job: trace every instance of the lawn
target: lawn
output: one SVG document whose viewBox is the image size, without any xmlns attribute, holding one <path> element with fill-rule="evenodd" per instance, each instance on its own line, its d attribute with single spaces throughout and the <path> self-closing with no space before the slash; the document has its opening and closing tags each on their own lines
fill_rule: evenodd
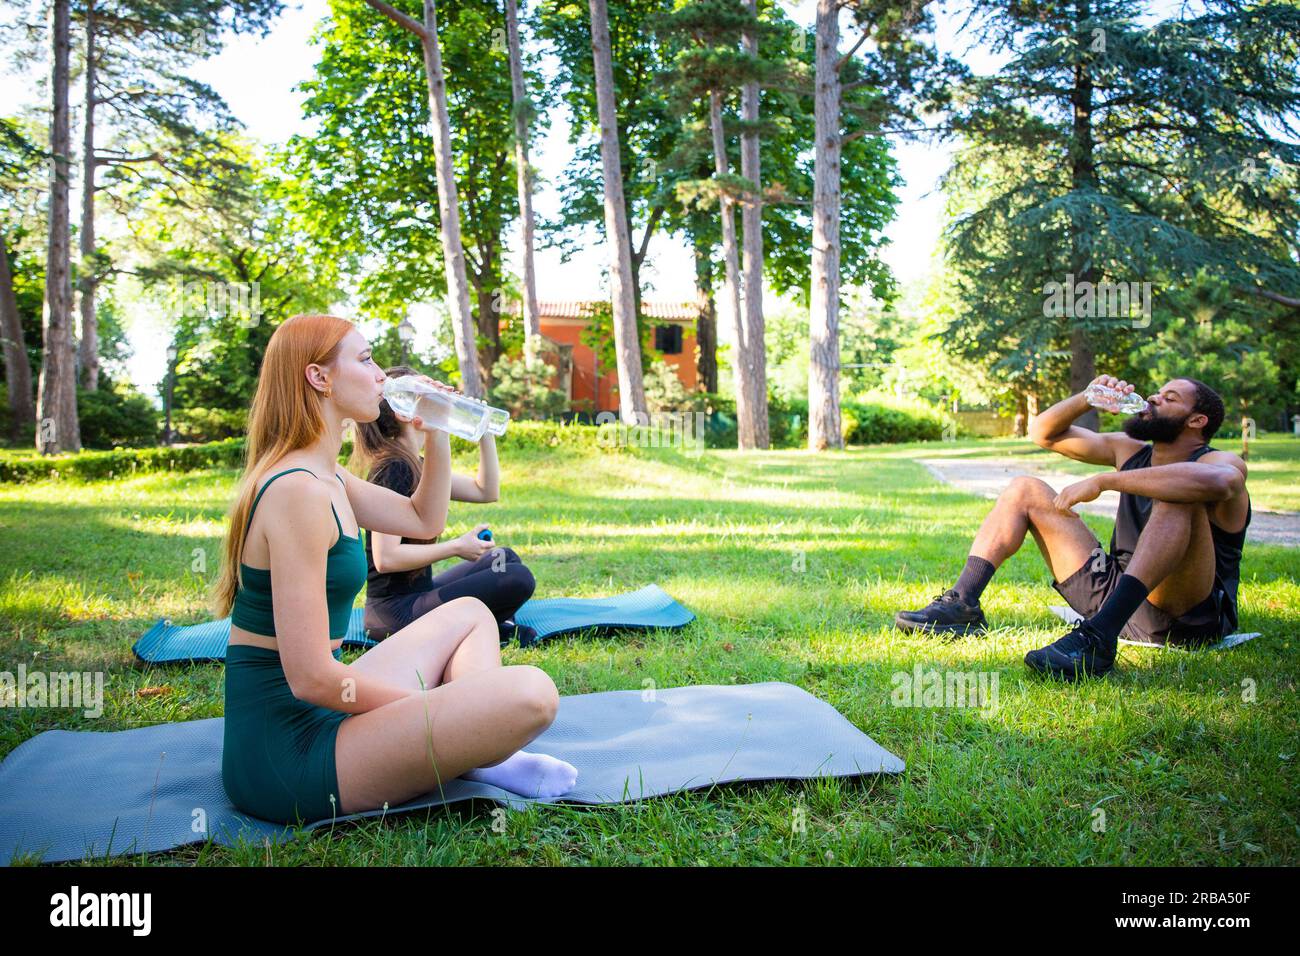
<svg viewBox="0 0 1300 956">
<path fill-rule="evenodd" d="M 941 485 L 910 458 L 944 454 L 1008 454 L 1026 443 L 961 442 L 873 447 L 832 454 L 708 452 L 694 459 L 671 451 L 518 453 L 504 461 L 504 502 L 490 506 L 453 505 L 451 532 L 484 520 L 535 569 L 539 596 L 596 596 L 658 583 L 699 615 L 683 632 L 602 638 L 577 637 L 506 653 L 506 663 L 532 663 L 552 674 L 562 694 L 710 683 L 789 681 L 826 700 L 909 766 L 897 777 L 728 786 L 622 806 L 533 808 L 507 817 L 506 833 L 496 833 L 488 806 L 461 806 L 346 826 L 279 848 L 198 846 L 150 857 L 145 862 L 224 864 L 1126 864 L 1149 865 L 1294 864 L 1300 861 L 1300 802 L 1297 798 L 1300 551 L 1248 544 L 1243 565 L 1242 628 L 1264 636 L 1231 651 L 1193 653 L 1124 647 L 1116 673 L 1075 687 L 1049 683 L 1027 674 L 1022 655 L 1063 633 L 1046 605 L 1060 602 L 1032 544 L 1003 568 L 984 598 L 993 633 L 957 642 L 900 634 L 890 627 L 895 609 L 920 606 L 951 583 L 988 503 Z M 150 474 L 106 483 L 0 485 L 0 670 L 38 659 L 47 669 L 105 669 L 105 713 L 98 721 L 56 710 L 8 709 L 0 726 L 0 756 L 45 728 L 113 729 L 222 715 L 222 666 L 150 667 L 136 663 L 129 646 L 160 615 L 182 622 L 205 620 L 204 593 L 219 563 L 219 537 L 235 473 Z M 1000 682 L 996 709 L 894 707 L 893 674 L 922 669 L 995 672 Z M 1280 494 L 1300 483 L 1300 461 L 1281 438 L 1259 456 L 1281 464 L 1271 478 Z M 1089 523 L 1104 541 L 1110 522 L 1089 516 Z"/>
</svg>

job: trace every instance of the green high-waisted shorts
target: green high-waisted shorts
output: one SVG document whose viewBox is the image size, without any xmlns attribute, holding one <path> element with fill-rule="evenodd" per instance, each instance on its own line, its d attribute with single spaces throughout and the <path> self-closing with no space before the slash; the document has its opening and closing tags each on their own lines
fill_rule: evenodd
<svg viewBox="0 0 1300 956">
<path fill-rule="evenodd" d="M 227 647 L 225 678 L 225 712 L 222 778 L 228 797 L 239 810 L 260 819 L 285 824 L 306 823 L 339 816 L 335 747 L 339 724 L 350 715 L 299 700 L 292 694 L 276 651 L 250 645 L 236 644 Z"/>
</svg>

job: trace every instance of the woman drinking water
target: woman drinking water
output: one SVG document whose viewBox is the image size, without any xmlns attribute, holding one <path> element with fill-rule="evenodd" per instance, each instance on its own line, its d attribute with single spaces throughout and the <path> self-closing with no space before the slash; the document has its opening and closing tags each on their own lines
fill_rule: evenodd
<svg viewBox="0 0 1300 956">
<path fill-rule="evenodd" d="M 233 617 L 226 663 L 222 780 L 233 805 L 253 816 L 287 825 L 404 803 L 460 776 L 533 797 L 557 796 L 573 788 L 578 772 L 565 761 L 520 749 L 553 723 L 558 705 L 557 689 L 547 674 L 533 666 L 502 666 L 497 623 L 482 601 L 466 596 L 442 604 L 346 665 L 332 657 L 347 629 L 352 604 L 367 575 L 360 529 L 425 540 L 442 533 L 447 515 L 450 452 L 448 436 L 415 418 L 411 424 L 424 443 L 424 461 L 409 497 L 354 476 L 337 465 L 345 418 L 361 424 L 377 419 L 385 375 L 373 361 L 367 340 L 344 318 L 300 314 L 283 322 L 268 343 L 249 417 L 245 468 L 225 543 L 225 561 L 215 590 L 219 613 Z"/>
<path fill-rule="evenodd" d="M 433 609 L 461 597 L 476 597 L 488 607 L 496 620 L 502 645 L 515 635 L 524 647 L 536 641 L 536 631 L 513 621 L 514 614 L 533 595 L 535 578 L 512 549 L 500 547 L 478 536 L 489 526 L 480 524 L 460 536 L 444 543 L 406 538 L 377 531 L 368 532 L 366 541 L 367 575 L 365 626 L 371 639 L 381 640 Z M 355 450 L 348 467 L 356 474 L 366 474 L 370 482 L 410 496 L 421 474 L 420 435 L 413 422 L 400 420 L 386 400 L 381 400 L 377 419 L 357 424 Z M 451 473 L 448 486 L 452 500 L 482 503 L 497 501 L 500 493 L 499 468 L 494 437 L 488 432 L 479 442 L 479 465 L 476 477 Z M 464 559 L 435 577 L 430 565 L 451 558 Z M 389 378 L 416 374 L 412 368 L 398 366 L 386 370 Z"/>
</svg>

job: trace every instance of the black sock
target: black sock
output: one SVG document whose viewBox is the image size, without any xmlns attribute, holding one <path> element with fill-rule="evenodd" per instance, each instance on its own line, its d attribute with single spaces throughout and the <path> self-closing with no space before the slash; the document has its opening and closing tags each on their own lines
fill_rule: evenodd
<svg viewBox="0 0 1300 956">
<path fill-rule="evenodd" d="M 983 558 L 973 555 L 969 556 L 962 572 L 953 588 L 965 604 L 972 606 L 978 605 L 980 596 L 996 571 L 996 567 Z"/>
<path fill-rule="evenodd" d="M 1110 641 L 1116 640 L 1127 622 L 1150 593 L 1150 589 L 1139 579 L 1127 574 L 1122 574 L 1116 584 L 1115 588 L 1095 615 L 1085 622 L 1092 631 Z"/>
</svg>

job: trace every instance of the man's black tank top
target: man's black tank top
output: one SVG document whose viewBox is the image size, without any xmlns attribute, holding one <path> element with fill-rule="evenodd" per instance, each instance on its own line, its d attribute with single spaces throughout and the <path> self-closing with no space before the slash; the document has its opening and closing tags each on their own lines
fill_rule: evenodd
<svg viewBox="0 0 1300 956">
<path fill-rule="evenodd" d="M 1228 532 L 1209 522 L 1215 554 L 1215 587 L 1223 591 L 1222 614 L 1227 633 L 1234 632 L 1238 624 L 1237 598 L 1240 575 L 1239 567 L 1247 529 L 1251 519 L 1249 500 L 1246 524 L 1237 532 Z M 1110 546 L 1110 551 L 1121 570 L 1125 569 L 1135 549 L 1138 538 L 1151 514 L 1152 498 L 1122 493 L 1120 499 Z M 1120 470 L 1128 471 L 1151 466 L 1153 445 L 1148 443 L 1126 461 Z M 1215 449 L 1208 445 L 1202 445 L 1192 453 L 1188 460 L 1195 461 Z"/>
</svg>

